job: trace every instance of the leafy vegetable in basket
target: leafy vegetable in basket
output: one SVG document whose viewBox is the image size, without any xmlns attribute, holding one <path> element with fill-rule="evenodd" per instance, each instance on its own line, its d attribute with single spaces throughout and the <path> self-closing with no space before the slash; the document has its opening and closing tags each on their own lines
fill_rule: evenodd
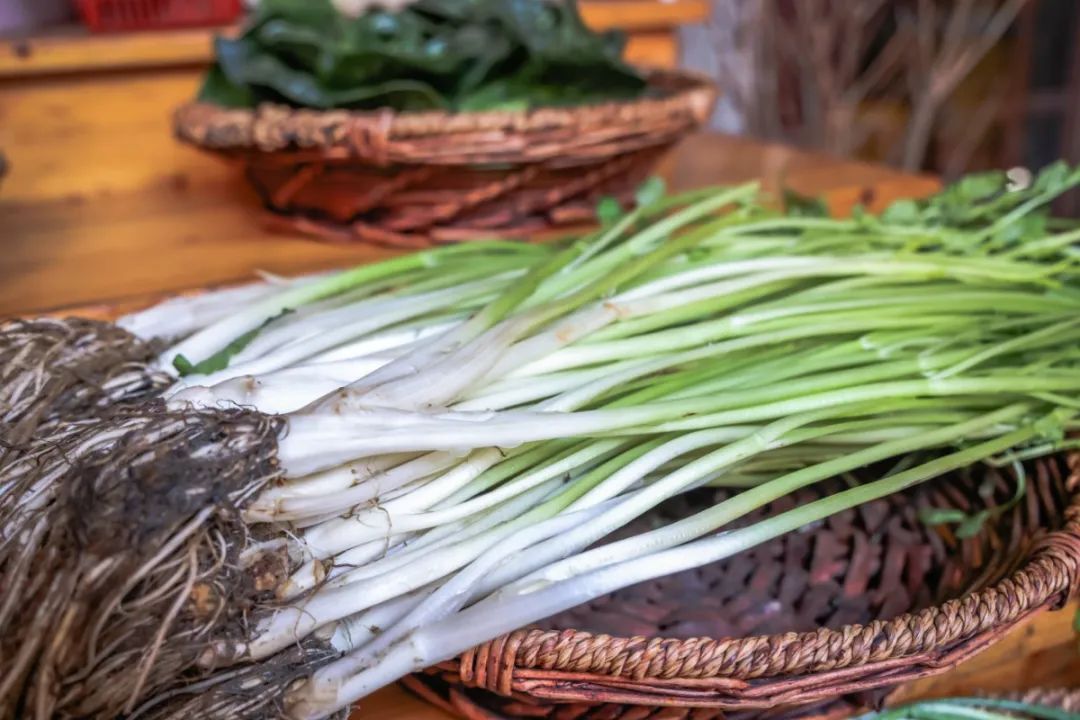
<svg viewBox="0 0 1080 720">
<path fill-rule="evenodd" d="M 123 320 L 123 325 L 181 338 L 157 358 L 159 372 L 185 372 L 160 400 L 87 409 L 0 470 L 1 567 L 15 569 L 0 602 L 0 637 L 6 657 L 32 657 L 0 678 L 18 704 L 36 703 L 36 688 L 60 688 L 41 705 L 75 716 L 136 711 L 141 718 L 259 717 L 283 707 L 291 718 L 326 718 L 389 682 L 519 627 L 627 585 L 716 561 L 826 517 L 967 466 L 1060 451 L 1080 424 L 1080 231 L 1052 232 L 1030 221 L 1054 195 L 1080 183 L 1080 171 L 1054 165 L 1026 188 L 1006 188 L 1002 176 L 980 176 L 978 214 L 942 212 L 954 190 L 891 216 L 838 219 L 772 210 L 753 184 L 662 197 L 649 185 L 638 208 L 590 235 L 558 244 L 477 243 L 438 249 L 273 288 L 172 303 Z M 707 484 L 740 491 L 690 517 L 616 542 L 596 544 L 667 499 Z M 756 523 L 737 526 L 750 512 L 802 488 L 884 461 L 895 469 Z M 15 377 L 13 387 L 33 387 L 35 379 Z M 19 588 L 42 594 L 24 603 Z"/>
<path fill-rule="evenodd" d="M 265 0 L 258 5 L 241 36 L 216 39 L 216 60 L 205 81 L 199 99 L 227 107 L 250 107 L 264 101 L 320 109 L 371 109 L 385 107 L 406 111 L 435 109 L 465 111 L 577 104 L 637 97 L 646 89 L 642 77 L 620 59 L 625 38 L 618 32 L 596 33 L 585 27 L 574 0 L 547 3 L 534 0 L 420 0 L 396 12 L 375 8 L 354 19 L 341 14 L 329 0 Z"/>
</svg>

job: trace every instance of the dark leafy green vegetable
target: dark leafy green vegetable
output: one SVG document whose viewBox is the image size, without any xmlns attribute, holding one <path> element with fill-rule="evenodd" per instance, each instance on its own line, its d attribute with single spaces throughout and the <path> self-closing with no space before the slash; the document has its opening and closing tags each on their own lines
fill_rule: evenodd
<svg viewBox="0 0 1080 720">
<path fill-rule="evenodd" d="M 200 100 L 228 107 L 250 107 L 266 101 L 320 109 L 390 107 L 399 110 L 445 109 L 467 111 L 565 105 L 637 97 L 645 91 L 644 79 L 621 59 L 625 37 L 616 32 L 594 33 L 584 25 L 574 0 L 551 2 L 536 0 L 420 0 L 395 13 L 376 8 L 355 19 L 340 14 L 329 0 L 264 0 L 256 7 L 243 33 L 235 39 L 219 38 L 215 42 L 216 58 L 200 92 Z"/>
</svg>

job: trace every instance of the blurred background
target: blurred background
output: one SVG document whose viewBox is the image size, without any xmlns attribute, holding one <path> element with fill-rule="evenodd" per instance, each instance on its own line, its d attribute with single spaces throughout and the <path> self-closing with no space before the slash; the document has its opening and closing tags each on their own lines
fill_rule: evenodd
<svg viewBox="0 0 1080 720">
<path fill-rule="evenodd" d="M 594 30 L 621 29 L 626 35 L 625 59 L 640 66 L 689 69 L 710 77 L 722 93 L 706 129 L 680 146 L 659 169 L 679 187 L 771 176 L 805 194 L 832 193 L 831 207 L 851 208 L 874 186 L 879 204 L 891 196 L 923 193 L 970 170 L 1023 166 L 1035 170 L 1058 158 L 1080 164 L 1080 0 L 579 0 L 582 18 Z M 376 251 L 358 244 L 309 244 L 269 238 L 257 218 L 262 208 L 238 168 L 176 141 L 172 115 L 195 96 L 214 57 L 213 37 L 236 34 L 249 7 L 245 0 L 0 0 L 0 157 L 0 236 L 7 241 L 0 262 L 0 311 L 84 302 L 245 278 L 254 266 L 278 271 L 316 268 L 373 257 Z M 377 5 L 369 0 L 335 0 L 344 11 L 359 14 Z M 1080 197 L 1073 193 L 1056 210 L 1080 217 Z M 132 253 L 151 244 L 161 256 L 136 258 Z M 383 0 L 393 6 L 408 0 Z"/>
<path fill-rule="evenodd" d="M 695 68 L 715 78 L 724 93 L 712 121 L 713 129 L 949 177 L 974 169 L 1021 165 L 1037 167 L 1059 157 L 1080 162 L 1080 2 L 1067 0 L 583 0 L 582 14 L 595 27 L 624 27 L 630 36 L 628 57 L 638 63 Z M 153 68 L 167 73 L 204 64 L 210 50 L 203 30 L 152 35 L 165 28 L 224 25 L 238 21 L 246 6 L 239 0 L 1 0 L 0 27 L 8 57 L 0 58 L 0 82 L 23 81 L 50 71 L 82 73 Z M 372 4 L 367 0 L 338 0 L 343 8 L 356 12 Z M 109 34 L 86 40 L 84 26 Z M 1074 198 L 1067 210 L 1080 212 L 1080 202 Z"/>
<path fill-rule="evenodd" d="M 953 178 L 964 171 L 1018 165 L 1037 167 L 1059 158 L 1080 161 L 1080 4 L 1072 0 L 798 0 L 710 0 L 710 20 L 683 29 L 683 62 L 716 77 L 725 93 L 714 116 L 715 128 L 785 142 Z"/>
</svg>

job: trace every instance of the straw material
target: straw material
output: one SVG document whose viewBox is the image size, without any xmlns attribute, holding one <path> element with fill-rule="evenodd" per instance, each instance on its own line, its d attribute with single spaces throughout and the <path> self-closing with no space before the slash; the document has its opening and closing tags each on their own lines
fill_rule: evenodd
<svg viewBox="0 0 1080 720">
<path fill-rule="evenodd" d="M 1080 689 L 1074 688 L 1038 688 L 1026 692 L 1011 694 L 1005 698 L 1035 705 L 1059 709 L 1080 715 Z"/>
<path fill-rule="evenodd" d="M 711 82 L 686 72 L 651 72 L 647 96 L 640 100 L 564 108 L 469 113 L 369 111 L 319 111 L 271 105 L 235 110 L 198 103 L 185 104 L 175 115 L 175 131 L 181 141 L 240 161 L 276 224 L 328 238 L 406 247 L 418 247 L 490 235 L 513 236 L 592 221 L 596 200 L 608 194 L 626 201 L 665 151 L 708 118 L 717 95 Z"/>
<path fill-rule="evenodd" d="M 918 508 L 957 507 L 969 511 L 1005 501 L 1016 481 L 1003 471 L 974 469 L 837 516 L 810 532 L 794 533 L 712 566 L 630 588 L 542 623 L 497 639 L 407 681 L 413 692 L 469 720 L 522 717 L 562 720 L 708 720 L 714 718 L 844 717 L 859 709 L 879 706 L 895 685 L 946 671 L 981 651 L 1037 612 L 1062 605 L 1080 583 L 1080 456 L 1045 460 L 1028 466 L 1028 489 L 1024 500 L 969 539 L 959 539 L 946 527 L 928 528 L 918 520 Z M 820 496 L 820 489 L 784 501 L 792 506 Z M 693 500 L 661 512 L 677 515 L 686 513 Z M 995 497 L 983 500 L 978 488 L 992 482 Z M 784 502 L 765 513 L 784 511 Z"/>
</svg>

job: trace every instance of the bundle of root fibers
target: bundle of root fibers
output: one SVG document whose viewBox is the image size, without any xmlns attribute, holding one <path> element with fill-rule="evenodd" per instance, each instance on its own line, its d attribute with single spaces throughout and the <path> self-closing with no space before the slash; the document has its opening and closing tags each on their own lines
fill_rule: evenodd
<svg viewBox="0 0 1080 720">
<path fill-rule="evenodd" d="M 170 376 L 151 367 L 164 342 L 143 340 L 112 324 L 78 318 L 44 318 L 32 320 L 11 320 L 0 324 L 0 468 L 36 442 L 47 439 L 52 432 L 62 432 L 64 422 L 93 416 L 99 410 L 157 393 L 171 382 Z"/>
<path fill-rule="evenodd" d="M 250 411 L 180 412 L 167 410 L 159 400 L 104 409 L 96 417 L 67 422 L 67 434 L 38 447 L 5 473 L 5 498 L 17 500 L 2 507 L 0 561 L 5 585 L 0 614 L 0 653 L 5 659 L 0 677 L 0 716 L 35 718 L 116 717 L 131 711 L 139 699 L 167 688 L 196 663 L 206 638 L 231 625 L 238 628 L 243 618 L 265 595 L 239 562 L 237 539 L 246 534 L 236 509 L 274 474 L 275 439 L 279 424 L 272 418 Z M 266 557 L 260 570 L 264 575 L 284 572 Z"/>
<path fill-rule="evenodd" d="M 11 320 L 0 327 L 0 718 L 253 717 L 280 715 L 282 691 L 327 656 L 319 639 L 306 640 L 270 661 L 219 674 L 204 660 L 213 639 L 247 637 L 246 618 L 274 600 L 274 590 L 293 570 L 284 551 L 244 553 L 272 530 L 244 525 L 239 509 L 277 474 L 274 457 L 281 422 L 271 415 L 245 409 L 203 410 L 164 403 L 159 396 L 176 378 L 161 367 L 158 356 L 169 341 L 229 315 L 234 306 L 282 296 L 312 300 L 327 292 L 324 284 L 310 292 L 304 289 L 326 276 L 314 275 L 287 282 L 279 280 L 166 302 L 118 325 L 79 318 Z M 543 253 L 542 249 L 506 244 L 492 262 L 504 270 Z M 443 271 L 445 266 L 422 254 L 383 264 L 390 269 Z M 279 691 L 239 699 L 252 678 Z M 353 270 L 358 282 L 383 272 L 378 267 Z M 458 272 L 435 284 L 455 284 Z M 448 247 L 445 257 L 469 254 Z"/>
<path fill-rule="evenodd" d="M 1080 412 L 1080 232 L 1055 232 L 1039 213 L 1050 199 L 1080 182 L 1080 172 L 1055 165 L 1026 189 L 1006 188 L 1003 176 L 973 179 L 922 204 L 903 204 L 882 216 L 846 220 L 778 213 L 762 202 L 754 184 L 652 198 L 593 234 L 550 246 L 479 243 L 419 253 L 340 273 L 163 306 L 123 321 L 127 327 L 185 336 L 153 361 L 127 359 L 88 383 L 23 373 L 8 416 L 17 420 L 18 453 L 5 459 L 0 480 L 0 713 L 32 718 L 324 718 L 338 713 L 379 687 L 519 627 L 627 585 L 709 563 L 850 508 L 975 463 L 1011 464 L 1070 447 Z M 604 539 L 669 498 L 708 484 L 740 491 L 688 518 L 612 543 Z M 748 513 L 810 484 L 884 463 L 894 469 L 814 502 L 732 530 Z M 160 372 L 175 381 L 161 394 Z"/>
</svg>

